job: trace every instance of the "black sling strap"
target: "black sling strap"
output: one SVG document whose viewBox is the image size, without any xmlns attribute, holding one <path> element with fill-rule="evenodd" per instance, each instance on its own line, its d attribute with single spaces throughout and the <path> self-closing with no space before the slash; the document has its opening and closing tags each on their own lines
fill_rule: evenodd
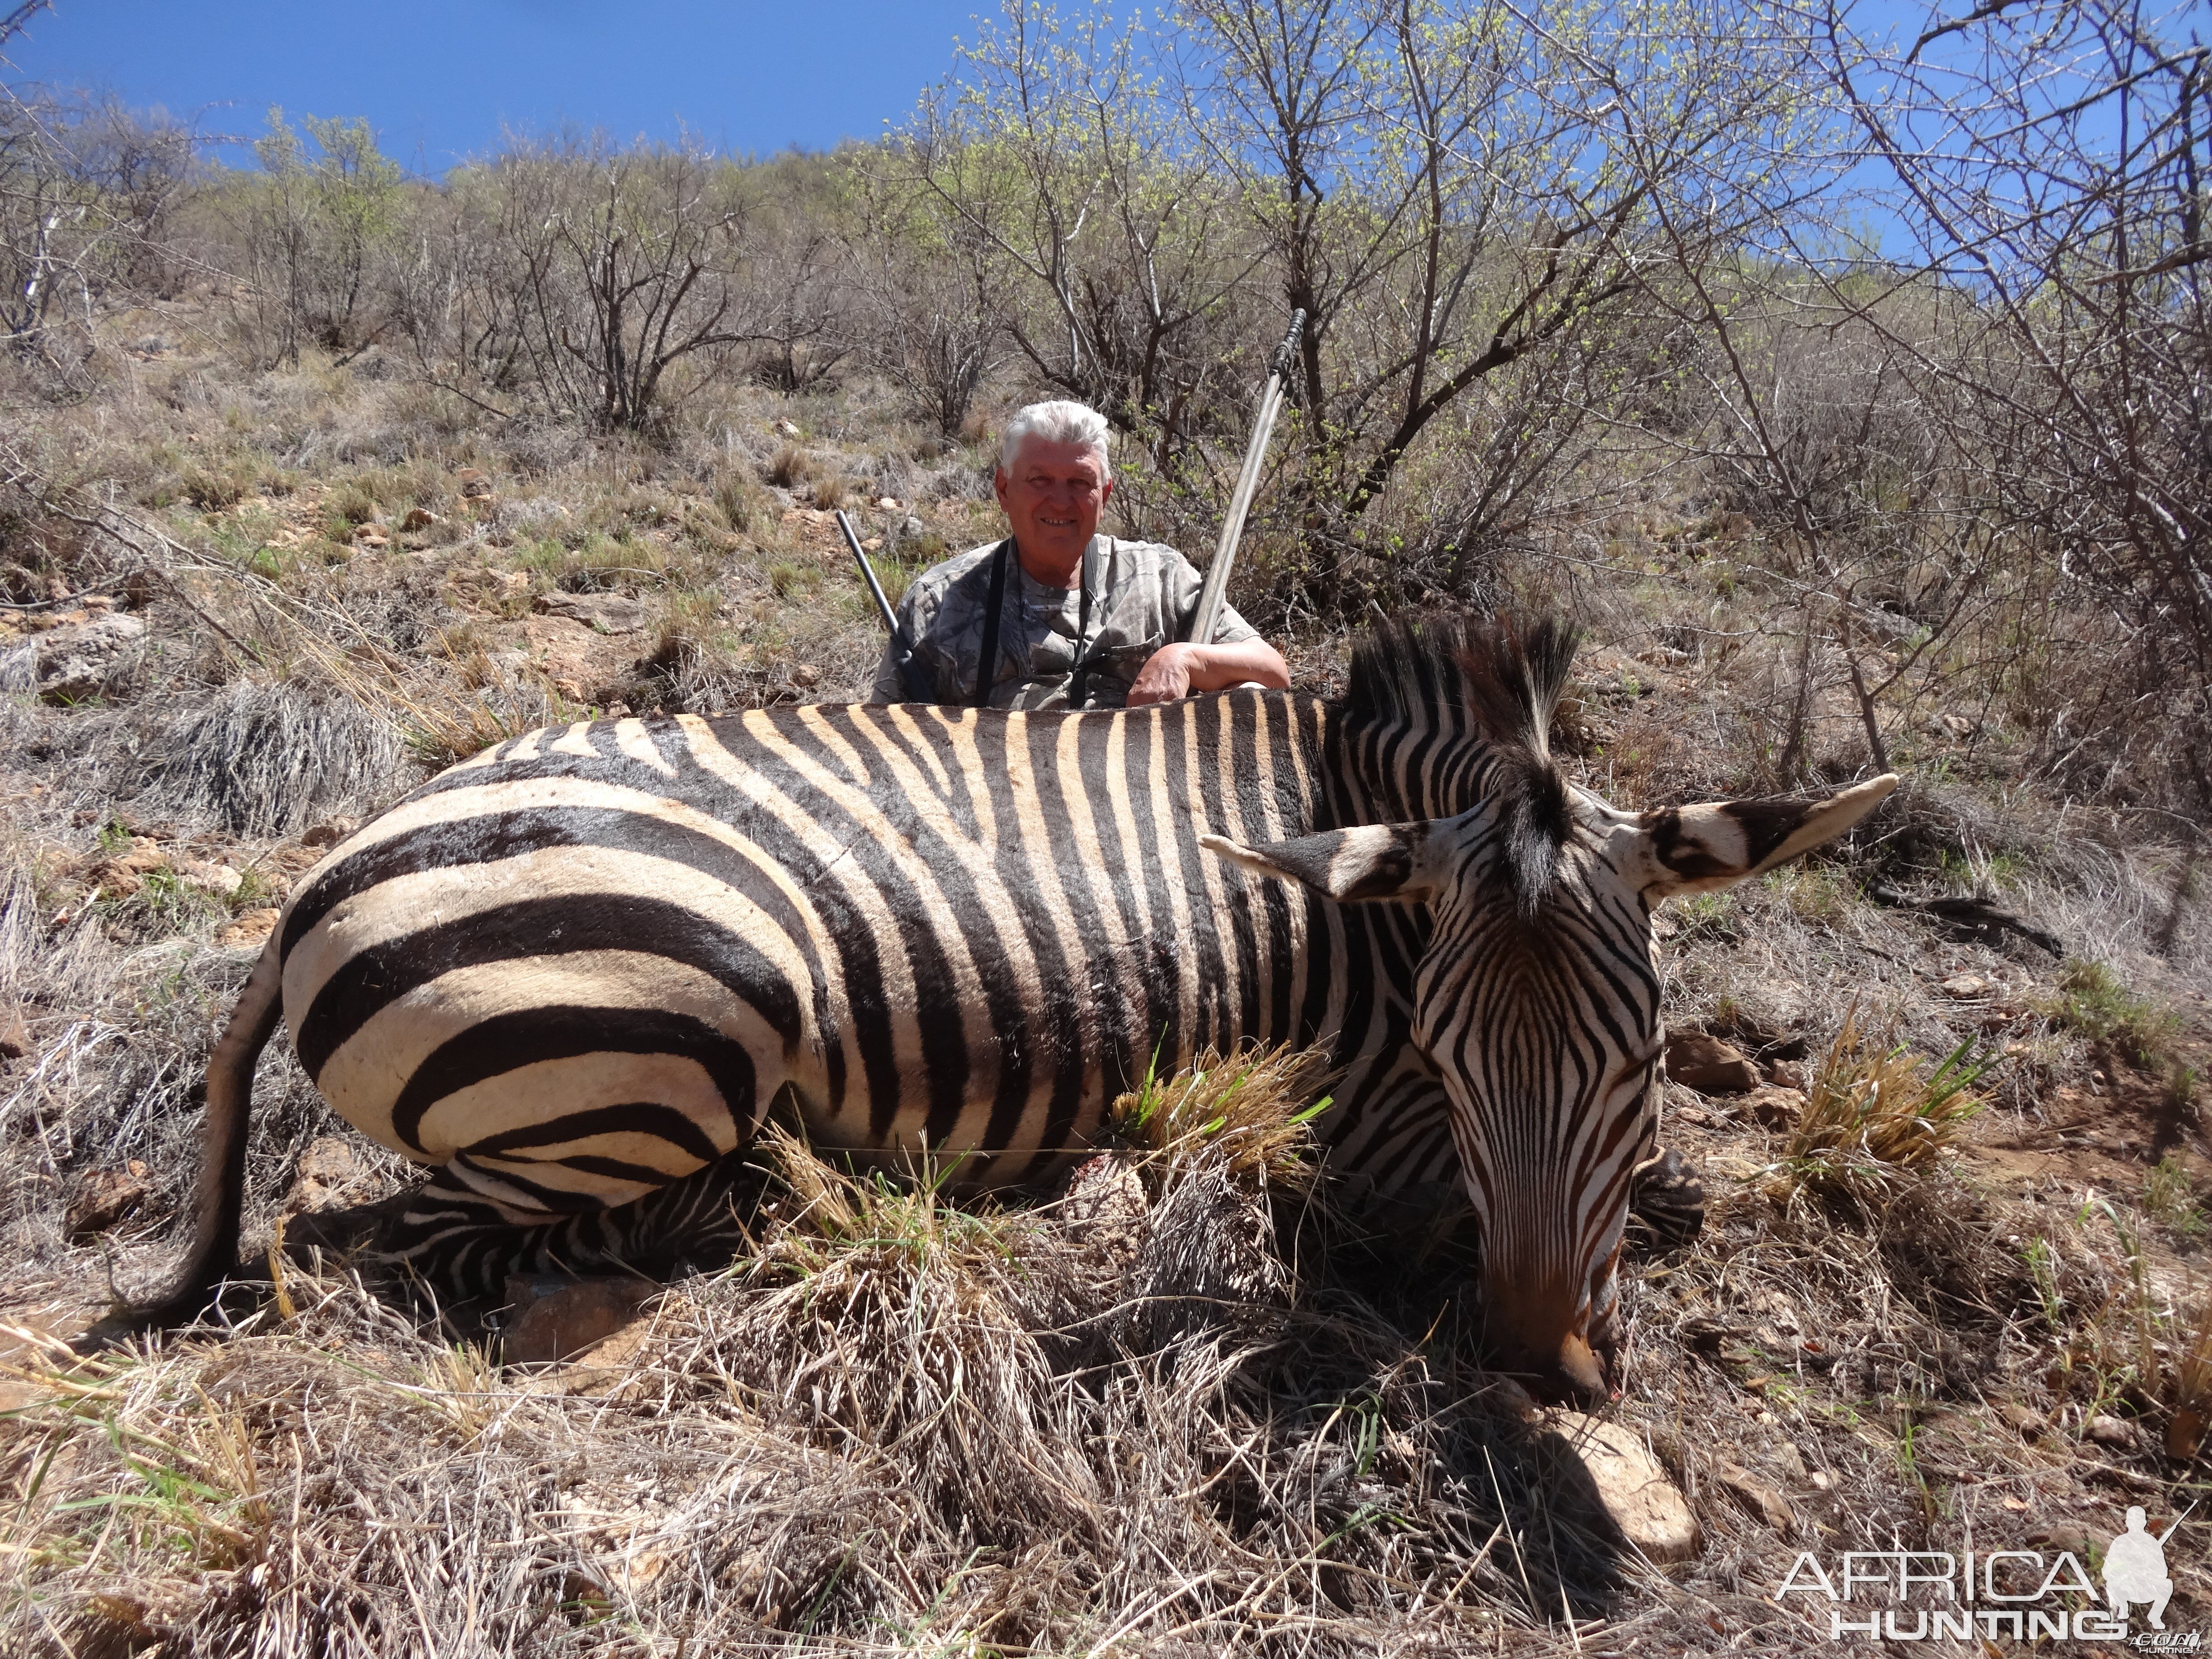
<svg viewBox="0 0 2212 1659">
<path fill-rule="evenodd" d="M 989 707 L 998 659 L 1001 616 L 1010 557 L 1015 544 L 1012 537 L 1002 541 L 994 551 L 988 594 L 986 618 L 972 705 L 979 708 Z"/>
</svg>

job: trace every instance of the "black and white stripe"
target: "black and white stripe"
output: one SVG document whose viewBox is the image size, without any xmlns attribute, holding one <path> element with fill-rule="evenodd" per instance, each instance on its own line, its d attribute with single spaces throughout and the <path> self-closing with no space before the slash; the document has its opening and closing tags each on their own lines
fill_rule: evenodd
<svg viewBox="0 0 2212 1659">
<path fill-rule="evenodd" d="M 907 705 L 787 708 L 732 716 L 581 723 L 515 738 L 435 778 L 338 846 L 293 895 L 210 1072 L 210 1152 L 194 1280 L 227 1265 L 237 1224 L 231 1141 L 240 1142 L 251 1061 L 281 1006 L 303 1065 L 337 1109 L 373 1138 L 441 1172 L 412 1212 L 407 1249 L 477 1241 L 495 1218 L 584 1246 L 608 1212 L 720 1164 L 781 1109 L 822 1148 L 974 1154 L 965 1174 L 985 1183 L 1031 1181 L 1097 1136 L 1107 1107 L 1146 1066 L 1247 1042 L 1333 1042 L 1344 1077 L 1323 1126 L 1334 1163 L 1382 1193 L 1461 1180 L 1484 1226 L 1487 1299 L 1504 1343 L 1528 1363 L 1589 1383 L 1574 1346 L 1608 1345 L 1611 1286 L 1632 1168 L 1654 1151 L 1649 1086 L 1660 1040 L 1650 904 L 1686 884 L 1716 885 L 1803 849 L 1859 816 L 1796 803 L 1698 807 L 1633 818 L 1568 787 L 1550 765 L 1541 736 L 1573 647 L 1561 629 L 1438 618 L 1386 629 L 1360 647 L 1344 701 L 1245 690 L 1121 713 L 1029 714 Z"/>
</svg>

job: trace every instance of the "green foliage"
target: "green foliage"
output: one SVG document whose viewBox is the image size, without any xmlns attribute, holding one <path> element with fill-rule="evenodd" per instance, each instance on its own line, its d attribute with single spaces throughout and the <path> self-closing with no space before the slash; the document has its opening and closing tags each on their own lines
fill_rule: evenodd
<svg viewBox="0 0 2212 1659">
<path fill-rule="evenodd" d="M 248 336 L 264 360 L 275 367 L 297 366 L 301 345 L 310 337 L 335 350 L 353 343 L 369 298 L 373 256 L 398 231 L 403 185 L 399 167 L 380 154 L 367 120 L 301 118 L 312 150 L 276 106 L 270 109 L 268 133 L 253 145 L 259 172 L 228 178 L 222 182 L 251 263 L 251 282 L 244 302 Z"/>
<path fill-rule="evenodd" d="M 1309 1127 L 1334 1102 L 1323 1090 L 1327 1066 L 1322 1055 L 1286 1048 L 1246 1049 L 1225 1058 L 1209 1050 L 1170 1079 L 1158 1076 L 1154 1058 L 1135 1091 L 1115 1100 L 1110 1115 L 1115 1131 L 1127 1145 L 1152 1152 L 1170 1164 L 1203 1151 L 1218 1151 L 1235 1170 L 1262 1172 L 1271 1180 L 1300 1188 L 1310 1182 Z"/>
</svg>

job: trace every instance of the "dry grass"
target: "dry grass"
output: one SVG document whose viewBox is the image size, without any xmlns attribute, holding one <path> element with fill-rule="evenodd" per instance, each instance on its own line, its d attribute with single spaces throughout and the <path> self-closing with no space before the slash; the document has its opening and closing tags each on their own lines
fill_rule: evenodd
<svg viewBox="0 0 2212 1659">
<path fill-rule="evenodd" d="M 2166 1402 L 2170 1413 L 2164 1444 L 2170 1457 L 2183 1461 L 2195 1458 L 2202 1448 L 2208 1427 L 2212 1427 L 2212 1297 L 2200 1301 L 2191 1314 L 2179 1323 L 2180 1349 L 2173 1364 Z"/>
<path fill-rule="evenodd" d="M 333 816 L 361 816 L 381 805 L 399 764 L 400 739 L 391 724 L 326 687 L 285 688 L 240 679 L 181 708 L 146 740 L 137 802 L 147 815 L 206 821 L 238 836 L 262 838 L 291 836 Z"/>
<path fill-rule="evenodd" d="M 1301 1097 L 1269 1092 L 1284 1064 L 1237 1087 L 1242 1127 L 1279 1154 L 1238 1169 L 1223 1130 L 1175 1136 L 1158 1151 L 1111 1157 L 1063 1207 L 953 1212 L 923 1188 L 855 1179 L 785 1141 L 772 1151 L 781 1194 L 760 1218 L 758 1250 L 726 1276 L 678 1285 L 619 1346 L 554 1372 L 508 1376 L 414 1328 L 342 1275 L 288 1271 L 285 1298 L 226 1334 L 88 1362 L 49 1345 L 17 1369 L 22 1401 L 6 1422 L 5 1640 L 50 1652 L 160 1641 L 172 1652 L 347 1653 L 489 1651 L 890 1653 L 1462 1651 L 1540 1629 L 1566 1604 L 1590 1615 L 1637 1573 L 1559 1479 L 1559 1452 L 1486 1378 L 1345 1280 L 1302 1277 L 1279 1253 L 1267 1169 L 1285 1167 Z M 1275 1293 L 1214 1306 L 1256 1251 Z M 1207 1085 L 1182 1079 L 1165 1088 L 1188 1100 Z"/>
</svg>

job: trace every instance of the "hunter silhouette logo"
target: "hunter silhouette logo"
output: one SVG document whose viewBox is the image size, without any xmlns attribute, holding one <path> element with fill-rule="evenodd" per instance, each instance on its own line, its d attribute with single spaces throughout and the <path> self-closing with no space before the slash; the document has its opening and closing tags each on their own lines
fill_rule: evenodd
<svg viewBox="0 0 2212 1659">
<path fill-rule="evenodd" d="M 2147 1529 L 2147 1511 L 2141 1506 L 2130 1506 L 2126 1512 L 2126 1531 L 2113 1539 L 2106 1550 L 2103 1568 L 2108 1605 L 2115 1620 L 2125 1622 L 2134 1604 L 2148 1604 L 2148 1623 L 2153 1630 L 2165 1630 L 2162 1615 L 2174 1589 L 2164 1558 L 2164 1543 L 2180 1525 L 2180 1516 L 2163 1533 L 2154 1536 Z"/>
</svg>

